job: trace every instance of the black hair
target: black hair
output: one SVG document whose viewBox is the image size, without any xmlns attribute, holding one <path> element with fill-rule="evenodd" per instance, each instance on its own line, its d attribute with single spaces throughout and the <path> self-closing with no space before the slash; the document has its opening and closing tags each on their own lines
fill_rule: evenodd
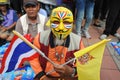
<svg viewBox="0 0 120 80">
<path fill-rule="evenodd" d="M 6 10 L 8 11 L 10 9 L 10 5 L 8 4 L 3 4 L 6 5 Z M 0 11 L 0 15 L 3 15 L 1 9 Z"/>
<path fill-rule="evenodd" d="M 55 7 L 55 8 L 59 7 L 64 7 L 68 9 L 72 12 L 72 10 L 69 6 L 65 4 L 62 4 Z M 54 9 L 54 8 L 53 8 L 53 9 Z"/>
<path fill-rule="evenodd" d="M 11 9 L 10 8 L 10 5 L 8 4 L 3 4 L 5 5 L 7 10 Z"/>
<path fill-rule="evenodd" d="M 6 9 L 9 10 L 10 9 L 10 5 L 8 4 L 6 4 Z"/>
</svg>

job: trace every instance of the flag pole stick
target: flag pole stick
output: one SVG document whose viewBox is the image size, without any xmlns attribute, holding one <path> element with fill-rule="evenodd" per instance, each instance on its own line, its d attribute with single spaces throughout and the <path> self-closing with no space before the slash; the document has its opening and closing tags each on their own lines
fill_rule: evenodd
<svg viewBox="0 0 120 80">
<path fill-rule="evenodd" d="M 36 50 L 39 54 L 51 63 L 51 64 L 56 65 L 55 63 L 46 56 L 45 55 L 42 51 L 41 51 L 35 46 L 25 38 L 19 33 L 17 31 L 13 30 L 13 33 L 19 37 L 21 39 L 32 48 Z"/>
<path fill-rule="evenodd" d="M 66 65 L 71 62 L 75 60 L 76 60 L 76 58 L 72 58 L 72 59 L 68 61 L 63 64 L 61 64 L 62 66 Z M 52 70 L 46 73 L 46 75 L 48 75 L 56 70 L 52 69 Z"/>
</svg>

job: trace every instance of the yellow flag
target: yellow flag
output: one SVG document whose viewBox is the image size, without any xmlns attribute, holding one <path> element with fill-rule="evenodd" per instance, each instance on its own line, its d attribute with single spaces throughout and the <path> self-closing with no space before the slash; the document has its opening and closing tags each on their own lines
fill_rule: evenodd
<svg viewBox="0 0 120 80">
<path fill-rule="evenodd" d="M 50 27 L 50 18 L 45 25 L 48 27 Z"/>
<path fill-rule="evenodd" d="M 107 42 L 111 40 L 110 39 L 106 39 L 104 40 L 103 40 L 93 45 L 83 49 L 74 53 L 75 56 L 77 60 L 77 64 L 76 67 L 77 65 L 78 80 L 100 80 L 100 71 L 102 60 L 103 55 L 105 47 Z"/>
</svg>

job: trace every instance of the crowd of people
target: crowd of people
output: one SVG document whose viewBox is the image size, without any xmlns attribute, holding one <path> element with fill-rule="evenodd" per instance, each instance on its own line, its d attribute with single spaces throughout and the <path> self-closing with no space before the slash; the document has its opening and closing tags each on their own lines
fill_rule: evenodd
<svg viewBox="0 0 120 80">
<path fill-rule="evenodd" d="M 74 16 L 75 30 L 74 30 L 76 34 L 80 36 L 84 36 L 89 39 L 93 38 L 92 37 L 89 32 L 89 28 L 92 24 L 93 25 L 96 27 L 104 27 L 101 25 L 101 21 L 104 21 L 106 25 L 105 24 L 105 29 L 99 38 L 101 39 L 105 39 L 106 38 L 110 35 L 112 35 L 118 38 L 120 38 L 120 36 L 117 32 L 118 29 L 120 24 L 119 23 L 119 5 L 119 0 L 118 1 L 118 2 L 113 0 L 110 1 L 108 0 L 50 0 L 37 0 L 39 3 L 38 7 L 39 11 L 38 12 L 46 17 L 45 22 L 47 22 L 47 20 L 49 17 L 52 9 L 57 6 L 60 5 L 65 5 L 69 6 Z M 20 22 L 21 19 L 18 18 L 21 18 L 25 13 L 26 15 L 27 10 L 23 3 L 24 3 L 24 0 L 1 0 L 0 5 L 1 9 L 0 10 L 0 14 L 1 20 L 4 15 L 4 22 L 2 19 L 0 22 L 1 22 L 0 29 L 0 45 L 1 45 L 12 39 L 13 35 L 11 32 L 13 28 L 14 30 L 15 28 L 17 20 L 18 20 L 17 26 L 20 25 L 22 26 Z M 6 12 L 2 9 L 4 5 L 4 8 L 6 5 Z M 16 31 L 17 30 L 21 28 L 16 27 Z M 113 2 L 115 4 L 111 4 L 111 1 Z M 10 18 L 6 18 L 10 16 L 12 17 Z M 9 11 L 10 11 L 10 13 L 6 13 Z M 32 33 L 34 34 L 33 30 Z M 37 21 L 38 23 L 40 22 L 38 21 Z M 93 20 L 93 24 L 92 22 Z M 31 31 L 31 28 L 30 29 Z"/>
<path fill-rule="evenodd" d="M 69 59 L 74 58 L 73 53 L 85 47 L 84 46 L 81 39 L 84 35 L 87 39 L 91 39 L 92 37 L 89 32 L 89 28 L 92 24 L 93 25 L 96 27 L 102 27 L 100 23 L 100 21 L 106 21 L 105 24 L 105 29 L 99 38 L 102 40 L 102 39 L 106 39 L 109 35 L 112 35 L 120 39 L 120 34 L 116 32 L 119 28 L 120 24 L 120 0 L 8 0 L 0 0 L 0 46 L 9 41 L 10 42 L 11 41 L 13 36 L 12 30 L 16 30 L 18 32 L 23 35 L 28 34 L 30 34 L 33 39 L 33 44 L 38 47 L 41 51 L 45 53 L 50 59 L 56 63 L 56 66 L 54 63 L 54 65 L 47 61 L 43 58 L 40 56 L 30 61 L 30 64 L 35 73 L 36 73 L 35 80 L 56 80 L 60 79 L 71 80 L 77 80 L 76 72 L 76 68 L 73 61 L 67 65 L 63 66 L 60 65 L 68 61 Z M 45 74 L 50 71 L 52 69 L 56 70 L 49 75 Z M 74 26 L 75 28 L 75 32 L 73 32 Z M 46 23 L 48 24 L 50 25 L 46 25 Z M 93 24 L 92 23 L 93 20 Z"/>
</svg>

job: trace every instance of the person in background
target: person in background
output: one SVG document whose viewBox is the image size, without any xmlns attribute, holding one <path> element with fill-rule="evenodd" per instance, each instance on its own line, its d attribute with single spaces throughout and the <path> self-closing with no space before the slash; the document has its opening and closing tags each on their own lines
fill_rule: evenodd
<svg viewBox="0 0 120 80">
<path fill-rule="evenodd" d="M 101 13 L 100 20 L 105 21 L 106 20 L 107 14 L 109 10 L 109 8 L 110 0 L 103 0 L 101 8 Z"/>
<path fill-rule="evenodd" d="M 95 0 L 94 13 L 94 20 L 93 25 L 97 27 L 101 27 L 99 18 L 101 13 L 101 8 L 103 1 L 104 0 Z"/>
<path fill-rule="evenodd" d="M 101 41 L 102 39 L 106 39 L 109 35 L 112 35 L 120 39 L 120 34 L 118 33 L 117 32 L 118 28 L 119 30 L 120 24 L 120 0 L 111 0 L 110 5 L 109 11 L 108 14 L 106 21 L 105 29 L 100 37 Z"/>
<path fill-rule="evenodd" d="M 63 0 L 56 0 L 57 6 L 60 5 L 64 4 L 63 3 Z"/>
<path fill-rule="evenodd" d="M 0 38 L 1 40 L 0 41 L 3 41 L 4 44 L 4 41 L 11 41 L 13 37 L 13 35 L 12 31 L 15 27 L 16 23 L 18 19 L 18 18 L 17 14 L 14 10 L 10 9 L 9 5 L 10 5 L 8 1 L 6 0 L 0 0 L 0 14 L 2 19 L 3 17 L 3 20 L 0 25 Z"/>
<path fill-rule="evenodd" d="M 94 4 L 94 0 L 76 0 L 76 31 L 77 35 L 81 36 L 81 34 L 85 35 L 86 38 L 90 39 L 91 37 L 88 31 L 89 29 L 89 27 L 92 21 L 93 17 Z M 82 26 L 82 22 L 85 17 L 85 23 L 83 27 Z"/>
<path fill-rule="evenodd" d="M 42 15 L 38 13 L 38 12 L 40 8 L 40 6 L 37 0 L 24 0 L 23 3 L 24 1 L 23 6 L 24 4 L 24 9 L 26 13 L 27 14 L 25 14 L 19 18 L 19 20 L 17 22 L 15 30 L 19 32 L 19 33 L 23 35 L 27 34 L 31 34 L 32 39 L 33 38 L 37 35 L 36 34 L 42 31 L 44 31 L 45 27 L 44 28 L 47 18 L 46 20 L 45 16 Z"/>
<path fill-rule="evenodd" d="M 74 54 L 73 53 L 83 48 L 84 46 L 82 42 L 81 37 L 77 35 L 72 32 L 74 19 L 73 18 L 73 14 L 71 10 L 66 7 L 62 6 L 58 6 L 52 10 L 52 12 L 50 16 L 50 29 L 48 30 L 43 31 L 38 34 L 35 38 L 33 42 L 33 44 L 45 54 L 49 59 L 53 61 L 56 65 L 51 64 L 51 63 L 41 56 L 41 55 L 34 59 L 30 61 L 30 64 L 36 75 L 35 78 L 35 80 L 78 80 L 76 75 L 77 75 L 76 69 L 75 65 L 74 60 L 68 64 L 63 66 L 61 65 L 68 61 L 74 58 Z M 48 74 L 47 73 L 54 69 L 55 71 Z"/>
<path fill-rule="evenodd" d="M 75 4 L 76 0 L 62 0 L 62 4 L 64 4 L 68 6 L 69 6 L 72 11 L 74 16 L 75 16 L 75 9 L 76 5 Z"/>
<path fill-rule="evenodd" d="M 40 6 L 39 13 L 45 16 L 45 17 L 49 17 L 47 15 L 47 11 L 43 8 L 42 3 L 41 1 L 38 1 Z"/>
<path fill-rule="evenodd" d="M 109 4 L 110 0 L 95 0 L 94 13 L 94 18 L 93 25 L 96 27 L 102 27 L 101 22 L 101 21 L 105 21 L 106 19 L 107 14 L 109 10 Z"/>
<path fill-rule="evenodd" d="M 23 12 L 23 0 L 10 0 L 10 4 L 11 8 L 17 12 L 18 16 L 18 17 L 22 16 Z"/>
<path fill-rule="evenodd" d="M 43 3 L 44 3 L 44 7 L 47 12 L 47 16 L 49 17 L 52 9 L 57 5 L 57 4 L 56 0 L 37 0 L 40 1 Z"/>
</svg>

